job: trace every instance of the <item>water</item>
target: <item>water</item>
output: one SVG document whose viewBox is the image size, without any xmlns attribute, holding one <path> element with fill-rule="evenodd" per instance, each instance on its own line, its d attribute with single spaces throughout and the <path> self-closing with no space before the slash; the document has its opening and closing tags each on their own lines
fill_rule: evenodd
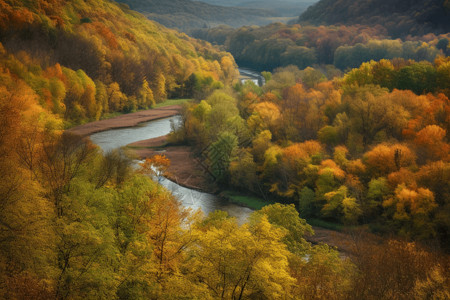
<svg viewBox="0 0 450 300">
<path fill-rule="evenodd" d="M 265 85 L 265 79 L 261 74 L 261 73 L 250 69 L 242 68 L 238 68 L 240 75 L 241 75 L 240 78 L 241 83 L 243 83 L 248 80 L 252 81 L 254 83 L 259 86 L 261 86 Z"/>
<path fill-rule="evenodd" d="M 167 118 L 161 119 L 148 122 L 142 123 L 134 127 L 115 129 L 99 132 L 91 135 L 90 137 L 91 141 L 99 146 L 105 153 L 114 149 L 122 147 L 134 142 L 154 138 L 168 134 L 171 130 L 171 123 L 175 123 L 175 127 L 181 119 L 179 115 Z"/>
<path fill-rule="evenodd" d="M 138 126 L 126 128 L 109 130 L 93 134 L 90 137 L 91 141 L 99 146 L 105 152 L 142 140 L 163 136 L 171 132 L 172 122 L 176 126 L 180 120 L 179 116 L 172 117 L 138 124 Z M 183 206 L 190 208 L 194 210 L 200 209 L 206 214 L 218 210 L 226 211 L 231 216 L 236 217 L 240 224 L 246 221 L 252 210 L 248 208 L 232 204 L 211 194 L 201 192 L 183 187 L 165 178 L 161 178 L 160 183 L 173 193 L 179 200 Z"/>
<path fill-rule="evenodd" d="M 230 216 L 236 217 L 240 224 L 244 223 L 252 212 L 251 209 L 233 204 L 212 194 L 200 192 L 195 190 L 183 187 L 165 178 L 164 178 L 159 182 L 173 193 L 179 200 L 183 206 L 188 207 L 194 210 L 200 209 L 203 213 L 208 214 L 217 210 L 227 211 Z"/>
</svg>

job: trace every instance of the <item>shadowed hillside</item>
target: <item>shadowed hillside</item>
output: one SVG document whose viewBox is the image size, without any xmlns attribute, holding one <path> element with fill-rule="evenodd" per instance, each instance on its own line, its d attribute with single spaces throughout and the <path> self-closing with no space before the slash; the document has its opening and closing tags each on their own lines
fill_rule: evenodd
<svg viewBox="0 0 450 300">
<path fill-rule="evenodd" d="M 303 12 L 311 5 L 317 2 L 317 0 L 282 0 L 278 1 L 268 0 L 234 0 L 230 1 L 222 0 L 204 0 L 201 2 L 205 2 L 211 4 L 225 6 L 243 7 L 254 8 L 259 8 L 271 10 L 275 11 L 286 17 L 297 16 Z"/>
<path fill-rule="evenodd" d="M 172 0 L 163 2 L 158 0 L 121 0 L 133 9 L 142 13 L 150 19 L 154 20 L 168 27 L 177 28 L 181 30 L 185 30 L 193 28 L 211 27 L 222 24 L 226 24 L 235 27 L 252 24 L 263 25 L 270 23 L 272 18 L 281 16 L 277 11 L 252 8 L 248 8 L 228 7 L 213 5 L 201 2 L 188 0 Z"/>
<path fill-rule="evenodd" d="M 403 0 L 399 1 L 379 0 L 364 0 L 360 1 L 348 0 L 321 0 L 316 4 L 308 8 L 308 10 L 300 16 L 299 23 L 324 24 L 329 25 L 336 24 L 353 25 L 351 24 L 378 25 L 384 26 L 393 37 L 399 37 L 409 35 L 421 35 L 431 32 L 438 34 L 450 31 L 450 0 Z"/>
</svg>

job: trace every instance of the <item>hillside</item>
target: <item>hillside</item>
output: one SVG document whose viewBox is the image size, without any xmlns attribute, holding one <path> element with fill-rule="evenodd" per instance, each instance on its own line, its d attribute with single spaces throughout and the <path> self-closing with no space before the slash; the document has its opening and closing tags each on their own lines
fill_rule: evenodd
<svg viewBox="0 0 450 300">
<path fill-rule="evenodd" d="M 317 2 L 316 0 L 283 0 L 279 1 L 265 0 L 255 1 L 257 0 L 235 0 L 231 1 L 215 0 L 205 0 L 201 1 L 204 2 L 216 5 L 227 6 L 243 7 L 252 8 L 259 8 L 266 9 L 278 12 L 282 16 L 287 17 L 298 16 L 303 12 L 311 5 Z"/>
<path fill-rule="evenodd" d="M 333 65 L 343 71 L 349 68 L 358 67 L 361 63 L 373 60 L 401 58 L 433 62 L 438 55 L 450 55 L 449 41 L 450 33 L 438 35 L 428 33 L 422 36 L 410 37 L 406 39 L 395 39 L 390 37 L 382 26 L 357 25 L 335 26 L 288 25 L 279 23 L 275 23 L 265 26 L 248 26 L 237 29 L 224 26 L 208 29 L 193 30 L 189 35 L 217 44 L 223 45 L 225 50 L 230 52 L 241 67 L 246 67 L 261 71 L 274 69 L 281 66 L 296 65 L 301 69 L 316 65 Z"/>
<path fill-rule="evenodd" d="M 438 34 L 445 33 L 450 31 L 450 1 L 446 0 L 403 0 L 399 1 L 379 0 L 365 0 L 361 1 L 347 0 L 322 0 L 310 7 L 299 18 L 299 23 L 302 24 L 308 23 L 317 25 L 327 24 L 325 25 L 339 24 L 350 25 L 354 24 L 375 25 L 383 25 L 393 37 L 401 37 L 409 34 L 414 35 L 422 35 L 431 32 Z"/>
<path fill-rule="evenodd" d="M 199 87 L 221 86 L 219 81 L 230 82 L 235 74 L 233 58 L 228 54 L 219 51 L 205 42 L 199 41 L 150 21 L 140 14 L 129 9 L 127 5 L 100 0 L 75 1 L 42 0 L 38 1 L 0 1 L 0 40 L 5 52 L 0 61 L 1 67 L 22 80 L 34 90 L 39 97 L 41 105 L 46 109 L 62 117 L 72 125 L 89 120 L 96 120 L 109 113 L 116 112 L 128 112 L 140 108 L 146 108 L 169 97 L 191 97 L 193 92 L 192 80 L 197 80 Z"/>
<path fill-rule="evenodd" d="M 279 13 L 273 11 L 254 8 L 249 8 L 227 7 L 209 4 L 197 1 L 185 0 L 172 0 L 163 2 L 156 0 L 123 0 L 122 2 L 127 4 L 133 9 L 142 13 L 147 17 L 160 23 L 168 27 L 184 30 L 194 28 L 213 27 L 217 25 L 224 24 L 236 27 L 253 24 L 260 25 L 271 23 L 271 18 L 278 17 Z"/>
</svg>

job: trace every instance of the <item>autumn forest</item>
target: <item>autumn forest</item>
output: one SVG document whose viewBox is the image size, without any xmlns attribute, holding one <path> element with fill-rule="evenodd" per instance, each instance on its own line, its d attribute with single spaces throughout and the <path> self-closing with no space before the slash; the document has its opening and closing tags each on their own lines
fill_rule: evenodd
<svg viewBox="0 0 450 300">
<path fill-rule="evenodd" d="M 203 6 L 208 12 L 227 13 L 244 22 L 246 12 L 276 14 L 268 5 L 260 10 L 238 7 L 220 8 L 227 1 L 210 1 L 214 6 L 190 1 L 174 2 L 166 6 L 150 1 L 130 1 L 138 8 L 156 4 L 165 12 L 132 10 L 128 4 L 107 0 L 0 0 L 0 299 L 450 299 L 450 2 L 441 0 L 419 1 L 377 1 L 320 0 L 290 22 L 232 27 L 224 23 L 213 27 L 168 28 L 145 17 L 149 14 L 170 21 L 179 14 L 189 21 L 192 7 Z M 173 127 L 159 153 L 138 164 L 130 146 L 105 152 L 85 135 L 76 134 L 77 126 L 164 107 L 176 100 L 180 124 Z M 164 155 L 166 146 L 188 148 L 189 159 L 199 165 L 213 190 L 203 190 L 252 211 L 243 222 L 221 210 L 207 213 L 184 206 L 176 195 L 159 183 L 163 177 L 184 176 L 166 171 L 172 162 Z M 239 80 L 238 65 L 255 71 L 263 84 Z M 324 240 L 313 239 L 314 231 L 327 232 Z M 294 6 L 296 1 L 285 1 L 284 5 Z"/>
</svg>

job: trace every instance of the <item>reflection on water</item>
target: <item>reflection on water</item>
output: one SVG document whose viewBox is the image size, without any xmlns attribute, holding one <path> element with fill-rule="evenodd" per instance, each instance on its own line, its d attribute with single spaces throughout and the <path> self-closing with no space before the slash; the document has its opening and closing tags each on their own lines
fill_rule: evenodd
<svg viewBox="0 0 450 300">
<path fill-rule="evenodd" d="M 91 141 L 99 146 L 105 152 L 142 140 L 163 136 L 171 132 L 171 122 L 178 124 L 181 118 L 178 115 L 173 117 L 142 123 L 135 127 L 108 130 L 94 134 L 90 136 Z M 240 224 L 244 223 L 252 211 L 251 209 L 232 204 L 211 194 L 201 192 L 183 187 L 167 179 L 162 178 L 160 183 L 173 193 L 179 200 L 183 206 L 191 208 L 195 210 L 200 209 L 206 214 L 218 210 L 225 210 L 229 215 L 237 218 Z"/>
<path fill-rule="evenodd" d="M 216 210 L 222 210 L 228 212 L 229 215 L 237 218 L 238 222 L 241 224 L 245 222 L 252 211 L 251 209 L 244 207 L 238 206 L 227 201 L 219 198 L 214 195 L 197 191 L 195 190 L 183 187 L 165 178 L 160 179 L 160 183 L 172 192 L 179 200 L 183 206 L 191 208 L 194 210 L 201 209 L 206 215 Z"/>
</svg>

